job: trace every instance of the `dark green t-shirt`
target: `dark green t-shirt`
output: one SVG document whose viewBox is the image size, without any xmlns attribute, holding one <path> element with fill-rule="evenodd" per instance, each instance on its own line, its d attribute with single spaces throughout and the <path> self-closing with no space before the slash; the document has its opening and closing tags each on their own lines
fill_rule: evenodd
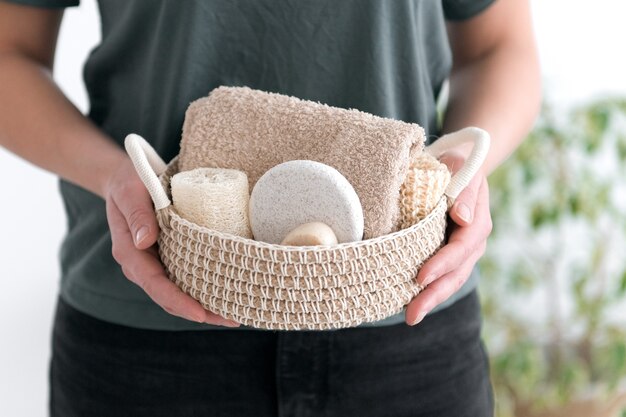
<svg viewBox="0 0 626 417">
<path fill-rule="evenodd" d="M 280 93 L 344 108 L 354 108 L 377 115 L 417 123 L 424 127 L 428 135 L 436 135 L 436 99 L 451 67 L 451 57 L 445 29 L 445 19 L 467 19 L 484 10 L 492 0 L 185 0 L 99 0 L 102 25 L 102 41 L 90 54 L 83 71 L 91 107 L 88 116 L 120 145 L 128 133 L 135 132 L 148 139 L 166 161 L 178 154 L 184 114 L 188 104 L 220 85 L 243 86 Z M 68 217 L 68 231 L 61 250 L 61 295 L 71 306 L 101 319 L 130 326 L 159 329 L 188 329 L 211 328 L 168 315 L 139 288 L 125 278 L 111 254 L 111 242 L 102 199 L 68 182 L 61 181 L 60 187 Z M 79 0 L 9 0 L 22 4 L 49 7 L 75 6 Z M 468 293 L 476 285 L 474 277 L 448 304 Z M 394 324 L 403 321 L 402 313 L 377 324 Z"/>
</svg>

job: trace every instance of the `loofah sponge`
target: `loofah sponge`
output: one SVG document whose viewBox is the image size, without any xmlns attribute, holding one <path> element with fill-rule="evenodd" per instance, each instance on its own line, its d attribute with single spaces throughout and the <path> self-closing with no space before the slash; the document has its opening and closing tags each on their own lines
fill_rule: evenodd
<svg viewBox="0 0 626 417">
<path fill-rule="evenodd" d="M 191 222 L 205 227 L 214 230 L 248 238 L 252 237 L 248 218 L 249 198 L 248 178 L 244 172 L 231 169 L 209 168 L 200 168 L 192 170 L 181 172 L 173 176 L 171 182 L 171 189 L 174 206 L 180 216 Z"/>
<path fill-rule="evenodd" d="M 435 208 L 443 195 L 450 181 L 451 175 L 446 165 L 440 162 L 430 154 L 426 153 L 422 153 L 410 162 L 408 173 L 400 190 L 400 228 L 407 228 L 419 222 Z"/>
</svg>

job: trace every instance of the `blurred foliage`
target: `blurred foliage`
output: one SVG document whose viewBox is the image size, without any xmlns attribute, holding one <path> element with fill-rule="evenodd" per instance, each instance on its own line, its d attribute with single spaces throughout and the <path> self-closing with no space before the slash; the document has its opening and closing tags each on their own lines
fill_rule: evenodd
<svg viewBox="0 0 626 417">
<path fill-rule="evenodd" d="M 481 261 L 481 290 L 485 320 L 485 339 L 491 355 L 493 380 L 497 398 L 497 416 L 515 416 L 515 410 L 554 408 L 590 394 L 608 396 L 624 388 L 626 369 L 626 327 L 623 310 L 626 305 L 626 158 L 626 100 L 607 100 L 592 103 L 566 114 L 556 114 L 548 105 L 544 107 L 533 131 L 513 156 L 489 177 L 494 228 L 487 252 Z"/>
</svg>

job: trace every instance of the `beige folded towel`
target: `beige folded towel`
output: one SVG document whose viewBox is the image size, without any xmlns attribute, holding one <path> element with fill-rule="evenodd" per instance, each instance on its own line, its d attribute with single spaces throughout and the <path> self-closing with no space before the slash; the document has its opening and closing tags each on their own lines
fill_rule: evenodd
<svg viewBox="0 0 626 417">
<path fill-rule="evenodd" d="M 398 230 L 400 221 L 400 189 L 409 169 L 409 161 L 423 151 L 424 131 L 420 126 L 373 115 L 353 109 L 347 110 L 283 95 L 259 91 L 244 87 L 218 87 L 208 96 L 192 103 L 186 112 L 179 161 L 181 171 L 202 167 L 215 167 L 237 169 L 247 173 L 251 190 L 259 178 L 269 169 L 283 162 L 299 159 L 313 160 L 332 166 L 348 179 L 360 198 L 364 213 L 364 240 Z"/>
</svg>

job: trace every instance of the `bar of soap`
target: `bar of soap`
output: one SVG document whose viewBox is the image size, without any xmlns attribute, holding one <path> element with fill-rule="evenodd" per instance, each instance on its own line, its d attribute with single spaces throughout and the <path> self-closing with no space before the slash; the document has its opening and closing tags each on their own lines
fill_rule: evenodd
<svg viewBox="0 0 626 417">
<path fill-rule="evenodd" d="M 277 244 L 283 241 L 287 234 L 300 225 L 312 222 L 321 222 L 329 226 L 334 232 L 339 243 L 362 240 L 364 225 L 363 211 L 358 195 L 347 179 L 335 168 L 319 162 L 307 160 L 293 160 L 275 166 L 264 173 L 255 184 L 250 197 L 249 214 L 251 228 L 255 240 Z"/>
<path fill-rule="evenodd" d="M 327 225 L 321 222 L 311 222 L 299 226 L 288 233 L 281 243 L 281 245 L 296 246 L 336 245 L 338 242 L 337 238 L 333 230 Z"/>
</svg>

